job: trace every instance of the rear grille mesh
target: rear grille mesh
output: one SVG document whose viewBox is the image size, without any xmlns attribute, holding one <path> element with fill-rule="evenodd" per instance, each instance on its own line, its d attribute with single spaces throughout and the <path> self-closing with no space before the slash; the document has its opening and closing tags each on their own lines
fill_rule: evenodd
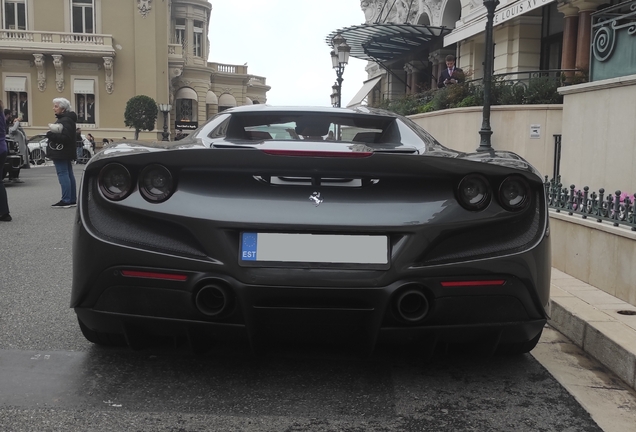
<svg viewBox="0 0 636 432">
<path fill-rule="evenodd" d="M 160 252 L 201 258 L 206 256 L 198 243 L 189 231 L 179 225 L 162 220 L 145 217 L 139 214 L 122 209 L 107 207 L 103 204 L 104 197 L 98 196 L 96 181 L 92 178 L 89 184 L 88 201 L 88 219 L 93 228 L 107 240 L 120 244 L 131 246 L 139 246 Z"/>
<path fill-rule="evenodd" d="M 530 209 L 520 218 L 512 222 L 504 223 L 500 221 L 487 225 L 453 234 L 444 238 L 441 242 L 435 244 L 425 256 L 423 264 L 439 264 L 468 258 L 472 259 L 485 258 L 508 253 L 514 253 L 523 251 L 531 244 L 537 241 L 543 231 L 539 205 L 534 208 Z M 541 196 L 537 194 L 534 203 L 540 203 Z"/>
</svg>

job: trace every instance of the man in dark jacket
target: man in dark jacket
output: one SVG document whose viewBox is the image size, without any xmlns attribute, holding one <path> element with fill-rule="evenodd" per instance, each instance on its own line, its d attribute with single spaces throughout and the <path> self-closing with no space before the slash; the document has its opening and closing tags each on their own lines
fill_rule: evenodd
<svg viewBox="0 0 636 432">
<path fill-rule="evenodd" d="M 57 119 L 54 124 L 49 125 L 51 129 L 46 135 L 48 139 L 47 157 L 53 161 L 61 188 L 62 193 L 62 197 L 60 201 L 51 206 L 55 208 L 68 208 L 76 206 L 77 193 L 72 161 L 76 158 L 76 147 L 75 138 L 77 117 L 76 113 L 72 111 L 71 102 L 64 98 L 55 98 L 53 101 L 53 109 Z"/>
<path fill-rule="evenodd" d="M 454 55 L 448 55 L 445 60 L 447 68 L 442 70 L 439 77 L 438 82 L 438 88 L 443 88 L 453 84 L 460 83 L 464 81 L 464 74 L 463 70 L 455 66 L 456 59 Z"/>
</svg>

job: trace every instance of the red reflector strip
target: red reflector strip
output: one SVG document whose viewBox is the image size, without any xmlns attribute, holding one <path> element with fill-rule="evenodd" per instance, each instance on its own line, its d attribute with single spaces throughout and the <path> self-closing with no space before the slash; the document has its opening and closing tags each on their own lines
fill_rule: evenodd
<svg viewBox="0 0 636 432">
<path fill-rule="evenodd" d="M 179 281 L 187 281 L 187 275 L 177 274 L 164 273 L 152 272 L 140 271 L 126 270 L 122 270 L 122 275 L 126 277 L 146 278 L 153 279 L 159 279 Z"/>
<path fill-rule="evenodd" d="M 473 286 L 497 286 L 504 285 L 505 280 L 470 280 L 468 281 L 451 281 L 441 282 L 442 287 L 452 287 Z"/>
<path fill-rule="evenodd" d="M 348 152 L 326 151 L 293 150 L 264 149 L 263 152 L 270 155 L 281 156 L 315 157 L 328 157 L 351 158 L 359 158 L 368 157 L 374 154 L 371 152 Z"/>
</svg>

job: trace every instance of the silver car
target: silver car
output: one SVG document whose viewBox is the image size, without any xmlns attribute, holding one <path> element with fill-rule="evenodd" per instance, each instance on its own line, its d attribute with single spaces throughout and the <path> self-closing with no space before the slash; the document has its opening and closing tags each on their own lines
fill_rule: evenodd
<svg viewBox="0 0 636 432">
<path fill-rule="evenodd" d="M 29 151 L 29 158 L 32 164 L 39 165 L 45 163 L 46 159 L 47 139 L 45 134 L 39 134 L 33 136 L 29 139 L 27 144 Z M 82 157 L 83 161 L 88 161 L 94 154 L 90 141 L 82 133 L 83 147 L 83 153 Z"/>
</svg>

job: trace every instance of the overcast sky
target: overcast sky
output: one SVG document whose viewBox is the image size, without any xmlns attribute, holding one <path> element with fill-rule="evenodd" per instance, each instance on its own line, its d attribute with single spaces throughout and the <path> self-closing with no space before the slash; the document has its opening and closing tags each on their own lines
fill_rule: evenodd
<svg viewBox="0 0 636 432">
<path fill-rule="evenodd" d="M 334 30 L 364 23 L 365 18 L 359 0 L 211 0 L 212 8 L 209 37 L 210 43 L 210 61 L 228 64 L 242 65 L 247 63 L 249 74 L 265 77 L 271 89 L 267 94 L 267 104 L 280 106 L 285 105 L 329 106 L 332 88 L 337 76 L 331 64 L 330 48 L 324 40 Z M 351 58 L 344 72 L 342 105 L 346 106 L 360 88 L 367 75 L 365 71 L 366 61 Z"/>
</svg>

